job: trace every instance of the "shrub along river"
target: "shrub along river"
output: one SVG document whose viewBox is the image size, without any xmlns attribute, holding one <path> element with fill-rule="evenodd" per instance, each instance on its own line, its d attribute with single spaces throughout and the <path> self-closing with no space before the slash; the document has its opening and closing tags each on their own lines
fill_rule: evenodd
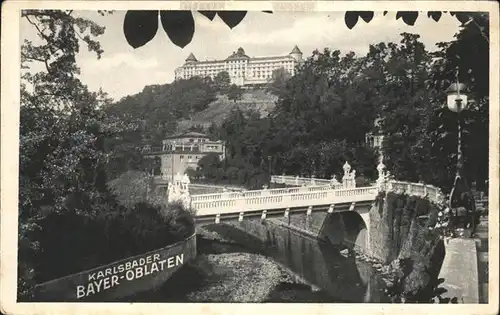
<svg viewBox="0 0 500 315">
<path fill-rule="evenodd" d="M 389 299 L 384 292 L 386 285 L 380 272 L 381 264 L 365 259 L 362 255 L 314 238 L 303 235 L 270 222 L 246 221 L 240 223 L 228 224 L 213 224 L 199 228 L 197 239 L 198 257 L 178 271 L 162 288 L 123 299 L 129 302 L 307 302 L 328 302 L 355 303 L 364 302 L 387 303 Z"/>
</svg>

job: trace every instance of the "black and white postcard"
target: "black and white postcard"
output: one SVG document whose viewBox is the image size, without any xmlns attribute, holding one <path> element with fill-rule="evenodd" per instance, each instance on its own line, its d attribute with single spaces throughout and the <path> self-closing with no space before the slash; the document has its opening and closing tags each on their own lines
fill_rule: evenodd
<svg viewBox="0 0 500 315">
<path fill-rule="evenodd" d="M 335 313 L 339 312 L 492 314 L 498 312 L 499 106 L 499 4 L 495 1 L 5 1 L 2 6 L 1 133 L 1 309 L 4 314 L 176 314 Z"/>
</svg>

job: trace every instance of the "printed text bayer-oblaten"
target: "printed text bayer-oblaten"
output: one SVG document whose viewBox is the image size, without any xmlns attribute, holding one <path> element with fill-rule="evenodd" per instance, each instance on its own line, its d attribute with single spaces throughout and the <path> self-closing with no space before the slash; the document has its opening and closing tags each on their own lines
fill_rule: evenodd
<svg viewBox="0 0 500 315">
<path fill-rule="evenodd" d="M 184 254 L 169 257 L 165 259 L 161 258 L 160 254 L 154 254 L 145 257 L 137 259 L 98 271 L 90 273 L 88 276 L 88 283 L 76 286 L 76 295 L 78 299 L 92 295 L 119 285 L 124 281 L 130 281 L 154 274 L 179 265 L 183 265 Z"/>
</svg>

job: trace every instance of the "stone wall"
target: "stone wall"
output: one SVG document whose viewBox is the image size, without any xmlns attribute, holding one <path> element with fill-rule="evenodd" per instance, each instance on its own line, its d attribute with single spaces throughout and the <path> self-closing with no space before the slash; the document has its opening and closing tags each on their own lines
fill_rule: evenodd
<svg viewBox="0 0 500 315">
<path fill-rule="evenodd" d="M 437 232 L 429 228 L 435 225 L 437 213 L 437 208 L 426 199 L 419 197 L 411 196 L 389 192 L 379 194 L 370 211 L 371 228 L 370 233 L 370 255 L 386 263 L 395 262 L 399 269 L 403 293 L 409 296 L 417 296 L 420 300 L 429 284 L 436 280 L 442 265 L 445 254 L 444 244 Z"/>
<path fill-rule="evenodd" d="M 382 193 L 378 196 L 369 212 L 371 228 L 370 229 L 370 254 L 374 257 L 386 263 L 398 259 L 406 258 L 415 254 L 416 252 L 423 253 L 432 249 L 436 244 L 438 240 L 436 235 L 427 228 L 435 218 L 437 210 L 428 200 L 419 197 L 389 192 L 388 194 Z M 418 217 L 429 215 L 429 219 L 425 222 Z"/>
<path fill-rule="evenodd" d="M 183 266 L 196 257 L 196 234 L 187 239 L 160 249 L 131 257 L 102 266 L 40 284 L 35 287 L 35 301 L 46 302 L 111 302 L 137 293 L 154 289 L 160 287 L 176 272 Z"/>
</svg>

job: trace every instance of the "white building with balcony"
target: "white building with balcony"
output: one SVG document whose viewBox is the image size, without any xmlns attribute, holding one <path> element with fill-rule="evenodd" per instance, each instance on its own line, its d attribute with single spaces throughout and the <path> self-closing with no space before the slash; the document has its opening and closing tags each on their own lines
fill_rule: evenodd
<svg viewBox="0 0 500 315">
<path fill-rule="evenodd" d="M 177 174 L 184 174 L 188 168 L 196 169 L 200 159 L 209 154 L 216 154 L 222 160 L 225 158 L 226 150 L 224 142 L 220 140 L 212 141 L 206 134 L 195 132 L 187 132 L 166 137 L 162 142 L 162 146 L 155 149 L 149 149 L 144 152 L 147 157 L 159 159 L 158 169 L 154 174 L 161 175 L 164 179 L 168 179 Z"/>
</svg>

